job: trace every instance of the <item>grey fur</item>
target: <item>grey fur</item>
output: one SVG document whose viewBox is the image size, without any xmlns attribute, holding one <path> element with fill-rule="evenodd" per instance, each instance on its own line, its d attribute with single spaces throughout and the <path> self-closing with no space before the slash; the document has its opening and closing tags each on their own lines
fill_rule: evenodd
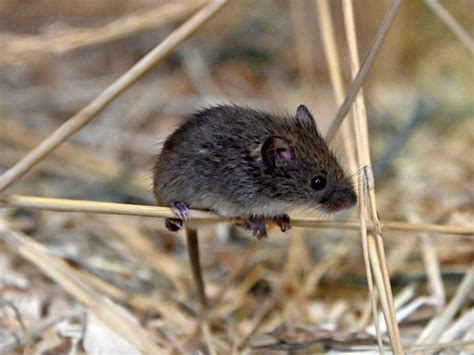
<svg viewBox="0 0 474 355">
<path fill-rule="evenodd" d="M 255 215 L 268 218 L 283 214 L 293 207 L 310 205 L 330 212 L 355 205 L 356 197 L 351 182 L 319 133 L 311 113 L 302 104 L 298 109 L 295 117 L 272 114 L 243 107 L 228 105 L 213 107 L 199 111 L 193 115 L 172 134 L 167 139 L 154 168 L 154 194 L 159 204 L 171 205 L 176 202 L 184 202 L 188 207 L 214 211 L 225 217 L 249 218 Z M 271 165 L 272 150 L 269 154 L 270 164 L 262 154 L 262 146 L 273 137 L 278 137 L 280 144 L 287 144 L 295 158 L 293 164 L 283 167 L 277 164 Z M 322 191 L 316 191 L 311 188 L 311 178 L 317 175 L 324 175 L 327 180 L 327 187 Z"/>
</svg>

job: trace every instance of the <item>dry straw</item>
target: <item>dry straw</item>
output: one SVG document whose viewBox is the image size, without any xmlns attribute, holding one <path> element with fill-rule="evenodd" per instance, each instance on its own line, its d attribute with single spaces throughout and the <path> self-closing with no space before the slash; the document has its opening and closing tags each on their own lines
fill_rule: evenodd
<svg viewBox="0 0 474 355">
<path fill-rule="evenodd" d="M 387 12 L 387 13 L 381 24 L 370 49 L 355 77 L 349 88 L 345 99 L 332 123 L 330 128 L 326 136 L 327 141 L 331 142 L 338 130 L 342 122 L 350 109 L 353 102 L 364 81 L 366 76 L 385 37 L 395 17 L 402 0 L 393 0 L 391 5 Z"/>
<path fill-rule="evenodd" d="M 466 47 L 474 55 L 474 40 L 470 36 L 455 19 L 447 10 L 438 0 L 425 0 L 425 2 L 432 10 L 449 28 L 453 33 Z"/>
<path fill-rule="evenodd" d="M 337 105 L 341 108 L 344 98 L 344 92 L 342 79 L 342 75 L 334 32 L 334 26 L 331 15 L 329 4 L 327 0 L 316 1 L 320 20 L 320 28 L 332 86 Z M 366 271 L 371 309 L 374 320 L 379 349 L 383 354 L 383 344 L 380 331 L 377 308 L 377 299 L 373 284 L 373 279 L 367 249 L 364 242 L 366 238 L 363 238 L 363 245 L 364 263 Z M 351 128 L 348 120 L 345 120 L 342 124 L 341 128 L 346 156 L 352 174 L 358 171 L 352 136 Z M 365 220 L 361 220 L 361 232 L 363 236 L 366 230 Z M 357 192 L 360 196 L 360 191 Z"/>
<path fill-rule="evenodd" d="M 327 135 L 328 142 L 332 140 L 354 101 L 353 125 L 355 133 L 355 145 L 352 141 L 349 121 L 343 123 L 344 145 L 351 171 L 362 171 L 362 180 L 358 185 L 359 205 L 359 221 L 324 221 L 295 215 L 292 222 L 295 227 L 359 230 L 361 233 L 374 321 L 377 328 L 376 294 L 378 294 L 394 354 L 403 352 L 394 307 L 381 235 L 382 230 L 425 232 L 463 236 L 474 236 L 474 228 L 468 227 L 378 220 L 368 140 L 367 118 L 361 88 L 365 78 L 400 6 L 401 0 L 393 0 L 382 22 L 369 51 L 361 66 L 358 61 L 357 41 L 351 0 L 343 0 L 344 22 L 348 43 L 353 80 L 345 98 L 332 21 L 327 0 L 317 2 L 323 40 L 336 102 L 340 107 Z M 76 271 L 61 260 L 48 254 L 46 249 L 26 236 L 13 230 L 5 223 L 0 223 L 0 236 L 18 253 L 36 265 L 63 287 L 112 329 L 144 352 L 159 353 L 163 351 L 145 330 L 126 319 L 109 300 L 101 296 L 96 290 L 137 307 L 146 306 L 166 315 L 166 301 L 155 302 L 146 296 L 131 299 L 116 287 L 86 273 Z M 225 5 L 226 1 L 212 1 L 183 24 L 83 109 L 67 121 L 16 164 L 0 176 L 0 193 L 12 185 L 62 143 L 90 122 L 116 98 L 125 91 L 198 29 Z M 20 56 L 35 50 L 39 53 L 51 52 L 60 53 L 79 47 L 107 41 L 170 21 L 201 5 L 200 1 L 192 5 L 185 3 L 174 3 L 155 9 L 152 13 L 130 16 L 123 27 L 113 23 L 95 30 L 93 35 L 83 36 L 87 31 L 71 30 L 62 34 L 61 41 L 51 38 L 25 38 L 11 42 L 7 54 L 16 53 Z M 166 218 L 175 216 L 169 208 L 161 207 L 9 195 L 0 197 L 0 205 L 7 207 L 23 207 L 45 210 L 158 217 Z M 452 342 L 445 345 L 426 344 L 436 340 L 464 302 L 473 283 L 474 271 L 471 267 L 446 310 L 428 324 L 418 340 L 418 345 L 406 349 L 438 349 L 447 346 L 458 346 L 460 342 Z M 245 267 L 256 250 L 255 242 L 234 271 L 220 287 L 210 307 L 201 315 L 195 332 L 201 333 L 210 353 L 215 351 L 206 320 L 226 314 L 219 304 L 228 287 Z M 273 295 L 257 311 L 247 332 L 237 339 L 236 347 L 243 348 L 269 314 L 279 299 Z M 425 1 L 469 49 L 473 52 L 473 41 L 438 1 Z M 206 223 L 219 223 L 223 221 L 219 216 L 204 211 L 192 210 L 191 215 L 194 221 Z M 189 319 L 180 313 L 166 320 L 187 331 L 191 331 Z M 166 264 L 170 275 L 176 274 L 176 270 L 170 262 L 152 262 L 152 254 L 144 260 L 154 267 L 159 268 Z M 320 273 L 318 269 L 313 269 L 304 286 L 308 293 Z M 314 73 L 306 52 L 301 52 L 300 63 L 305 71 Z M 207 305 L 202 275 L 195 275 L 195 280 L 201 278 L 198 294 L 202 305 Z M 301 242 L 292 244 L 292 265 L 288 265 L 288 273 L 294 272 L 295 254 L 302 246 Z M 257 268 L 244 279 L 240 289 L 245 289 L 248 280 L 258 278 L 262 270 Z M 292 4 L 292 17 L 301 16 L 305 10 Z M 188 235 L 188 241 L 195 244 L 194 250 L 198 250 L 197 237 Z M 385 351 L 378 327 L 379 351 Z M 113 173 L 103 173 L 106 178 L 120 174 L 113 169 Z M 180 349 L 184 349 L 177 340 L 169 338 Z M 143 255 L 143 244 L 134 251 Z M 125 239 L 129 246 L 133 238 L 129 234 Z M 51 46 L 44 47 L 45 41 L 50 41 Z M 92 168 L 95 164 L 85 157 Z M 194 259 L 200 255 L 189 255 Z"/>
<path fill-rule="evenodd" d="M 13 230 L 4 222 L 0 220 L 0 234 L 5 242 L 14 250 L 39 268 L 47 275 L 59 284 L 75 298 L 81 302 L 88 309 L 99 319 L 144 353 L 162 353 L 162 348 L 158 346 L 152 336 L 145 330 L 122 315 L 118 306 L 97 292 L 89 285 L 83 282 L 73 269 L 62 260 L 49 254 L 47 249 L 22 233 Z"/>
<path fill-rule="evenodd" d="M 374 274 L 381 305 L 388 328 L 393 351 L 398 354 L 403 353 L 395 312 L 381 235 L 381 228 L 377 213 L 373 177 L 368 140 L 367 117 L 362 93 L 360 89 L 378 51 L 395 17 L 402 1 L 397 0 L 393 1 L 376 35 L 372 45 L 361 67 L 359 65 L 356 34 L 351 0 L 343 0 L 344 22 L 349 48 L 351 72 L 353 76 L 353 81 L 348 91 L 346 98 L 342 104 L 332 124 L 326 137 L 331 142 L 355 98 L 354 113 L 354 124 L 359 172 L 363 172 L 363 181 L 358 186 L 360 224 L 365 265 L 367 273 L 369 290 L 371 298 L 371 305 L 377 331 L 379 348 L 383 354 L 382 342 L 378 325 L 376 306 L 376 299 L 372 284 L 372 273 Z M 334 37 L 331 33 L 326 35 L 325 46 L 328 58 L 333 68 L 340 65 L 336 64 L 334 45 L 329 44 Z M 323 23 L 329 24 L 329 10 L 327 4 L 319 6 Z M 332 80 L 337 96 L 341 86 L 340 79 L 332 73 Z M 372 238 L 374 234 L 378 252 L 370 252 L 368 237 Z M 366 220 L 370 216 L 375 229 L 371 235 L 367 234 Z"/>
<path fill-rule="evenodd" d="M 157 64 L 167 56 L 180 44 L 190 36 L 200 27 L 221 9 L 227 3 L 224 1 L 213 1 L 207 5 L 169 35 L 158 45 L 124 74 L 107 88 L 83 109 L 69 119 L 10 169 L 3 173 L 0 177 L 0 192 L 2 192 L 26 173 L 35 165 L 42 160 L 52 151 L 74 134 L 90 122 L 114 100 L 121 94 L 129 88 Z"/>
<path fill-rule="evenodd" d="M 13 195 L 5 195 L 0 197 L 0 206 L 9 207 L 20 207 L 43 210 L 70 212 L 92 213 L 136 216 L 166 218 L 175 217 L 171 209 L 167 207 L 116 203 L 66 199 Z M 381 225 L 385 230 L 394 231 L 417 232 L 428 232 L 447 235 L 470 236 L 474 236 L 474 228 L 462 226 L 446 225 L 423 223 L 411 223 L 399 221 L 382 221 Z M 360 229 L 360 221 L 337 221 L 323 220 L 313 217 L 304 217 L 296 215 L 292 220 L 292 225 L 295 227 L 350 230 L 356 231 Z M 227 222 L 223 218 L 213 213 L 199 210 L 191 210 L 190 214 L 192 221 L 203 223 L 218 223 Z M 367 230 L 372 231 L 374 227 L 368 226 Z"/>
</svg>

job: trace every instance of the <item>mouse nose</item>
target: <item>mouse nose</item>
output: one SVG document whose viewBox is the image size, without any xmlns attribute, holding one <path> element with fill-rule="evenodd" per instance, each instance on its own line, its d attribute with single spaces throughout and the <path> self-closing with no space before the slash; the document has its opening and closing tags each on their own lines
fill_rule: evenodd
<svg viewBox="0 0 474 355">
<path fill-rule="evenodd" d="M 350 188 L 333 191 L 330 197 L 325 199 L 321 202 L 325 209 L 331 212 L 335 212 L 353 207 L 357 202 L 357 196 L 351 186 Z"/>
</svg>

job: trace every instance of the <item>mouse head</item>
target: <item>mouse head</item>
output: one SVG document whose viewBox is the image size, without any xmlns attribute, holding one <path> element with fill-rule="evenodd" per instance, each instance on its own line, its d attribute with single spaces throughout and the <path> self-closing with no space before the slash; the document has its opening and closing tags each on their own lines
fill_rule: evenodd
<svg viewBox="0 0 474 355">
<path fill-rule="evenodd" d="M 288 202 L 296 206 L 308 205 L 329 212 L 334 212 L 351 207 L 356 203 L 357 198 L 350 180 L 334 155 L 329 149 L 325 141 L 319 133 L 313 117 L 305 105 L 300 105 L 294 118 L 285 121 L 280 135 L 267 138 L 261 149 L 262 159 L 265 165 L 264 176 L 266 189 L 270 194 L 272 199 Z"/>
</svg>

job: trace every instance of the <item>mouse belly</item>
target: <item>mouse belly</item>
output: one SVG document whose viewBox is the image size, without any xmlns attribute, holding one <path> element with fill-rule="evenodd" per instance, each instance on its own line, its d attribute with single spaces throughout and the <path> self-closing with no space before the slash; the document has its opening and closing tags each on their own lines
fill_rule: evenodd
<svg viewBox="0 0 474 355">
<path fill-rule="evenodd" d="M 250 204 L 244 207 L 240 205 L 233 204 L 226 201 L 219 201 L 214 204 L 209 209 L 214 211 L 220 215 L 227 218 L 248 218 L 254 216 L 259 216 L 267 218 L 271 218 L 287 213 L 291 207 L 289 204 L 281 202 L 271 202 L 265 203 L 265 202 L 254 205 Z"/>
</svg>

